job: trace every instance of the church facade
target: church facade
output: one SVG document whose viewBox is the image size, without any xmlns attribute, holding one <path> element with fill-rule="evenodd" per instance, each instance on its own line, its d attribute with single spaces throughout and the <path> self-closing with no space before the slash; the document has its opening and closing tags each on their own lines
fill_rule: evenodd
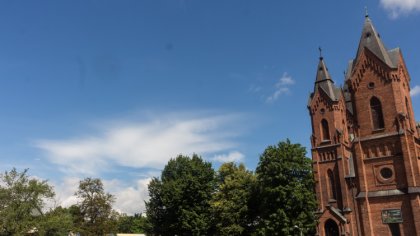
<svg viewBox="0 0 420 236">
<path fill-rule="evenodd" d="M 385 47 L 370 18 L 366 16 L 355 59 L 349 62 L 343 87 L 337 87 L 328 71 L 325 60 L 321 57 L 317 68 L 314 89 L 310 96 L 308 104 L 312 127 L 311 137 L 313 168 L 318 209 L 315 213 L 318 217 L 317 235 L 327 236 L 344 235 L 357 236 L 420 235 L 420 130 L 415 121 L 410 94 L 410 78 L 400 48 L 389 50 Z"/>
</svg>

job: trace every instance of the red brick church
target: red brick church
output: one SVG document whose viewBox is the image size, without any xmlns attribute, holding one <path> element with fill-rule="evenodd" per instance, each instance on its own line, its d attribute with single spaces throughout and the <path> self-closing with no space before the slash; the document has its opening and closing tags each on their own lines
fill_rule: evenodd
<svg viewBox="0 0 420 236">
<path fill-rule="evenodd" d="M 319 205 L 316 213 L 319 218 L 316 234 L 324 236 L 354 235 L 375 236 L 402 235 L 409 236 L 420 235 L 420 129 L 415 122 L 410 95 L 410 78 L 400 48 L 389 50 L 385 47 L 370 18 L 366 16 L 355 59 L 349 62 L 343 87 L 337 87 L 328 71 L 325 60 L 321 57 L 317 68 L 314 90 L 310 97 L 308 106 L 312 125 L 311 143 L 312 147 L 313 171 L 316 184 L 316 195 Z"/>
</svg>

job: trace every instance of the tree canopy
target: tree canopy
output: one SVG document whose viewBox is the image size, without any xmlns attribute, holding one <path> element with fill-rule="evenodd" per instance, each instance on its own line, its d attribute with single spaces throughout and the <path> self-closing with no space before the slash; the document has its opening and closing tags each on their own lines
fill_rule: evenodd
<svg viewBox="0 0 420 236">
<path fill-rule="evenodd" d="M 115 197 L 105 192 L 102 180 L 95 178 L 86 178 L 79 182 L 79 187 L 75 194 L 79 202 L 68 208 L 58 207 L 45 209 L 45 200 L 54 198 L 54 192 L 51 186 L 45 181 L 29 177 L 26 170 L 19 172 L 15 169 L 0 174 L 0 236 L 21 235 L 31 232 L 41 235 L 66 235 L 69 231 L 89 236 L 110 234 L 119 232 L 126 233 L 141 233 L 146 232 L 151 235 L 189 235 L 241 235 L 293 235 L 301 232 L 307 235 L 314 233 L 316 204 L 310 158 L 306 158 L 305 148 L 286 140 L 272 146 L 268 146 L 261 155 L 255 173 L 246 169 L 243 164 L 223 163 L 216 173 L 211 164 L 195 154 L 191 157 L 180 155 L 168 162 L 161 173 L 160 178 L 153 178 L 148 187 L 150 199 L 146 203 L 146 218 L 140 214 L 132 216 L 117 213 L 112 207 Z"/>
<path fill-rule="evenodd" d="M 123 214 L 119 216 L 118 223 L 118 232 L 123 233 L 144 233 L 146 228 L 147 228 L 147 221 L 146 217 L 141 215 L 142 214 L 134 214 L 134 216 L 130 216 Z"/>
<path fill-rule="evenodd" d="M 77 219 L 77 213 L 81 214 L 79 220 L 80 225 L 78 226 L 82 233 L 89 235 L 103 235 L 107 233 L 115 233 L 117 228 L 116 222 L 117 214 L 112 208 L 112 204 L 114 201 L 114 196 L 104 191 L 103 185 L 101 180 L 97 178 L 85 178 L 84 180 L 80 181 L 78 189 L 75 194 L 79 200 L 77 206 L 73 207 L 72 211 Z"/>
<path fill-rule="evenodd" d="M 199 156 L 193 154 L 192 158 L 180 155 L 174 159 L 170 160 L 163 170 L 160 179 L 156 178 L 152 179 L 149 185 L 149 193 L 150 199 L 146 204 L 147 217 L 151 225 L 150 232 L 157 235 L 210 235 L 211 223 L 211 218 L 210 201 L 215 188 L 215 174 L 212 168 L 211 163 L 203 161 Z"/>
<path fill-rule="evenodd" d="M 293 144 L 288 140 L 284 142 L 279 142 L 277 146 L 271 146 L 267 147 L 261 157 L 256 170 L 260 201 L 259 208 L 259 215 L 257 231 L 259 235 L 290 235 L 297 228 L 302 231 L 305 235 L 313 231 L 315 224 L 314 212 L 316 208 L 316 199 L 313 191 L 314 185 L 311 167 L 311 160 L 305 157 L 307 150 L 299 144 Z"/>
<path fill-rule="evenodd" d="M 59 206 L 58 207 L 51 209 L 44 214 L 44 218 L 39 225 L 37 232 L 39 236 L 40 235 L 51 236 L 66 235 L 70 232 L 77 232 L 77 227 L 76 229 L 73 223 L 72 216 L 67 208 Z"/>
<path fill-rule="evenodd" d="M 42 211 L 45 205 L 45 200 L 53 198 L 54 194 L 52 187 L 45 181 L 38 180 L 34 178 L 30 178 L 27 174 L 27 169 L 22 172 L 18 172 L 14 167 L 11 171 L 6 171 L 0 175 L 0 235 L 21 235 L 33 230 L 39 230 L 44 220 Z"/>
<path fill-rule="evenodd" d="M 117 229 L 127 233 L 139 233 L 143 232 L 146 224 L 146 218 L 138 214 L 131 216 L 127 216 L 123 214 L 119 214 L 112 209 L 112 204 L 114 200 L 114 196 L 104 191 L 103 185 L 100 179 L 87 178 L 79 182 L 79 188 L 75 194 L 79 199 L 79 203 L 66 208 L 60 206 L 50 207 L 46 207 L 46 201 L 54 202 L 54 191 L 47 181 L 30 177 L 27 169 L 20 173 L 14 168 L 10 171 L 6 171 L 0 174 L 0 236 L 19 235 L 43 235 L 47 236 L 66 235 L 70 232 L 78 233 L 81 235 L 103 235 L 117 232 Z"/>
<path fill-rule="evenodd" d="M 249 235 L 253 230 L 253 218 L 251 202 L 253 192 L 255 188 L 256 179 L 254 174 L 250 171 L 246 170 L 245 166 L 242 164 L 237 165 L 231 162 L 220 165 L 217 175 L 218 185 L 217 190 L 213 195 L 211 203 L 214 219 L 216 231 L 216 235 Z"/>
</svg>

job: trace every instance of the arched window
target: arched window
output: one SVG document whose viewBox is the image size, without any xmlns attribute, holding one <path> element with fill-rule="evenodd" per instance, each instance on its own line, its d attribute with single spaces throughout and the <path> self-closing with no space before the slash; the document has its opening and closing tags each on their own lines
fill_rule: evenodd
<svg viewBox="0 0 420 236">
<path fill-rule="evenodd" d="M 382 109 L 381 103 L 378 98 L 374 97 L 372 97 L 370 101 L 371 114 L 372 118 L 373 128 L 375 130 L 384 128 L 384 123 Z"/>
<path fill-rule="evenodd" d="M 336 199 L 336 189 L 334 177 L 333 171 L 329 169 L 327 173 L 328 175 L 329 182 L 330 188 L 330 198 L 332 199 Z"/>
<path fill-rule="evenodd" d="M 324 226 L 325 234 L 327 236 L 339 236 L 339 228 L 337 224 L 331 219 L 330 219 L 326 221 Z"/>
<path fill-rule="evenodd" d="M 413 129 L 411 119 L 410 107 L 408 101 L 407 97 L 405 97 L 405 101 L 407 114 L 408 121 L 410 129 Z"/>
<path fill-rule="evenodd" d="M 321 122 L 321 135 L 322 140 L 330 140 L 329 129 L 328 123 L 324 118 Z"/>
</svg>

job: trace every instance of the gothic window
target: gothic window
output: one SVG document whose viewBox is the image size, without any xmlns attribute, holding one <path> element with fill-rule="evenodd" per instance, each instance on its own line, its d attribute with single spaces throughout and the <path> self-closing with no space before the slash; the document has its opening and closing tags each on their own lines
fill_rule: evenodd
<svg viewBox="0 0 420 236">
<path fill-rule="evenodd" d="M 336 199 L 336 188 L 335 184 L 334 175 L 332 171 L 332 170 L 329 169 L 327 173 L 328 173 L 329 184 L 330 189 L 329 193 L 330 191 L 330 198 L 332 199 Z"/>
<path fill-rule="evenodd" d="M 330 219 L 326 221 L 324 226 L 325 234 L 327 236 L 339 236 L 339 229 L 337 224 L 331 219 Z"/>
<path fill-rule="evenodd" d="M 330 140 L 329 130 L 328 123 L 324 118 L 321 122 L 321 137 L 323 141 L 326 140 Z"/>
<path fill-rule="evenodd" d="M 384 123 L 382 109 L 381 103 L 378 98 L 374 97 L 372 97 L 370 101 L 371 114 L 372 118 L 373 128 L 374 130 L 383 129 L 384 127 Z"/>
</svg>

